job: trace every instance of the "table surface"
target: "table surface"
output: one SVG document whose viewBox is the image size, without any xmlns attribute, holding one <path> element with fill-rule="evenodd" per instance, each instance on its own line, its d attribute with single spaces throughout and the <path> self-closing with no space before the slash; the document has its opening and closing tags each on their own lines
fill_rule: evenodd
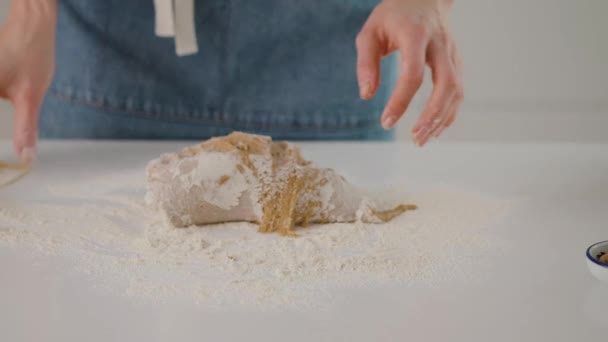
<svg viewBox="0 0 608 342">
<path fill-rule="evenodd" d="M 142 341 L 279 341 L 579 341 L 604 339 L 608 331 L 608 285 L 600 283 L 591 277 L 585 266 L 585 249 L 592 243 L 608 239 L 608 144 L 432 144 L 423 149 L 400 143 L 302 143 L 305 155 L 319 164 L 344 170 L 364 184 L 388 184 L 406 179 L 420 187 L 445 184 L 499 196 L 515 196 L 526 199 L 524 204 L 492 228 L 503 231 L 501 236 L 515 247 L 507 255 L 492 262 L 487 281 L 482 284 L 435 288 L 388 288 L 384 291 L 353 290 L 342 295 L 344 299 L 322 314 L 310 312 L 213 312 L 196 305 L 139 303 L 96 293 L 84 279 L 62 270 L 52 258 L 34 263 L 25 251 L 0 249 L 0 335 L 4 341 L 111 341 L 115 340 Z M 183 142 L 41 142 L 39 161 L 32 175 L 11 187 L 0 190 L 0 201 L 36 192 L 37 184 L 73 173 L 102 172 L 140 165 L 164 152 L 188 145 Z M 11 149 L 9 142 L 0 142 L 0 160 L 9 158 Z"/>
</svg>

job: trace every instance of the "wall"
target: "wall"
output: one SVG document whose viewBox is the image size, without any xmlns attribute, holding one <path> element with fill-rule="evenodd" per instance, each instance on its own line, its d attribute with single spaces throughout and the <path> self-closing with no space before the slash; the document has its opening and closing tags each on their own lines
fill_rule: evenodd
<svg viewBox="0 0 608 342">
<path fill-rule="evenodd" d="M 456 127 L 447 133 L 446 138 L 473 140 L 542 140 L 546 141 L 565 140 L 608 140 L 608 135 L 604 133 L 608 123 L 608 89 L 604 84 L 608 78 L 608 40 L 604 37 L 608 30 L 608 22 L 603 18 L 608 11 L 608 0 L 508 0 L 455 0 L 456 6 L 452 18 L 452 26 L 459 42 L 465 64 L 466 102 Z M 417 103 L 419 109 L 422 105 L 420 96 Z M 408 128 L 404 122 L 400 128 Z"/>
<path fill-rule="evenodd" d="M 460 46 L 465 63 L 466 101 L 460 117 L 455 127 L 446 133 L 446 140 L 519 141 L 529 140 L 546 141 L 608 141 L 608 134 L 603 133 L 608 125 L 608 88 L 604 84 L 608 78 L 608 40 L 604 37 L 608 30 L 608 21 L 603 19 L 608 10 L 608 1 L 602 0 L 456 0 L 455 10 L 452 16 L 452 26 Z M 399 138 L 408 139 L 408 132 L 414 118 L 420 111 L 430 88 L 427 82 L 405 119 L 399 126 Z M 10 132 L 11 120 L 5 105 L 0 105 L 0 137 Z M 0 0 L 0 16 L 6 6 L 7 0 Z"/>
</svg>

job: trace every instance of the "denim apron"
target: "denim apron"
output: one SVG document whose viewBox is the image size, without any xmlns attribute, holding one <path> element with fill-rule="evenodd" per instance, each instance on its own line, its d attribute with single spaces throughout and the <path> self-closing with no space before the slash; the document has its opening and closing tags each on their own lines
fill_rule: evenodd
<svg viewBox="0 0 608 342">
<path fill-rule="evenodd" d="M 383 61 L 380 90 L 372 100 L 364 101 L 359 98 L 356 77 L 356 52 L 354 39 L 377 2 L 369 0 L 196 0 L 194 12 L 199 53 L 180 57 L 175 54 L 175 40 L 157 37 L 154 32 L 154 4 L 152 0 L 60 0 L 57 32 L 56 73 L 44 101 L 40 119 L 41 138 L 84 139 L 204 139 L 237 130 L 268 135 L 278 139 L 311 140 L 390 140 L 394 133 L 384 131 L 380 125 L 380 116 L 395 81 L 394 62 L 390 57 Z"/>
</svg>

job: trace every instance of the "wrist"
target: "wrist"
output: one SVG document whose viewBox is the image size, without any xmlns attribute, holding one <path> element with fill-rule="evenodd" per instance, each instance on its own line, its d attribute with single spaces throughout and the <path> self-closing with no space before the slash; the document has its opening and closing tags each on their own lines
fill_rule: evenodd
<svg viewBox="0 0 608 342">
<path fill-rule="evenodd" d="M 386 4 L 403 6 L 404 5 L 411 8 L 438 8 L 442 10 L 447 10 L 451 9 L 455 1 L 456 0 L 382 0 L 381 2 Z"/>
<path fill-rule="evenodd" d="M 57 0 L 13 0 L 10 5 L 9 16 L 17 16 L 27 22 L 37 21 L 46 22 L 55 22 L 57 17 Z"/>
</svg>

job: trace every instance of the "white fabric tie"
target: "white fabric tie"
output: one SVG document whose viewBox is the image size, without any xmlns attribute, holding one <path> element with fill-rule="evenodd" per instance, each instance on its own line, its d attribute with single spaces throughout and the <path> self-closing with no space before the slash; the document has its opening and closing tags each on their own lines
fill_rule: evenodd
<svg viewBox="0 0 608 342">
<path fill-rule="evenodd" d="M 198 48 L 195 25 L 194 8 L 194 0 L 154 0 L 155 12 L 155 32 L 158 37 L 175 37 L 176 55 L 181 56 L 194 54 L 198 52 Z"/>
</svg>

